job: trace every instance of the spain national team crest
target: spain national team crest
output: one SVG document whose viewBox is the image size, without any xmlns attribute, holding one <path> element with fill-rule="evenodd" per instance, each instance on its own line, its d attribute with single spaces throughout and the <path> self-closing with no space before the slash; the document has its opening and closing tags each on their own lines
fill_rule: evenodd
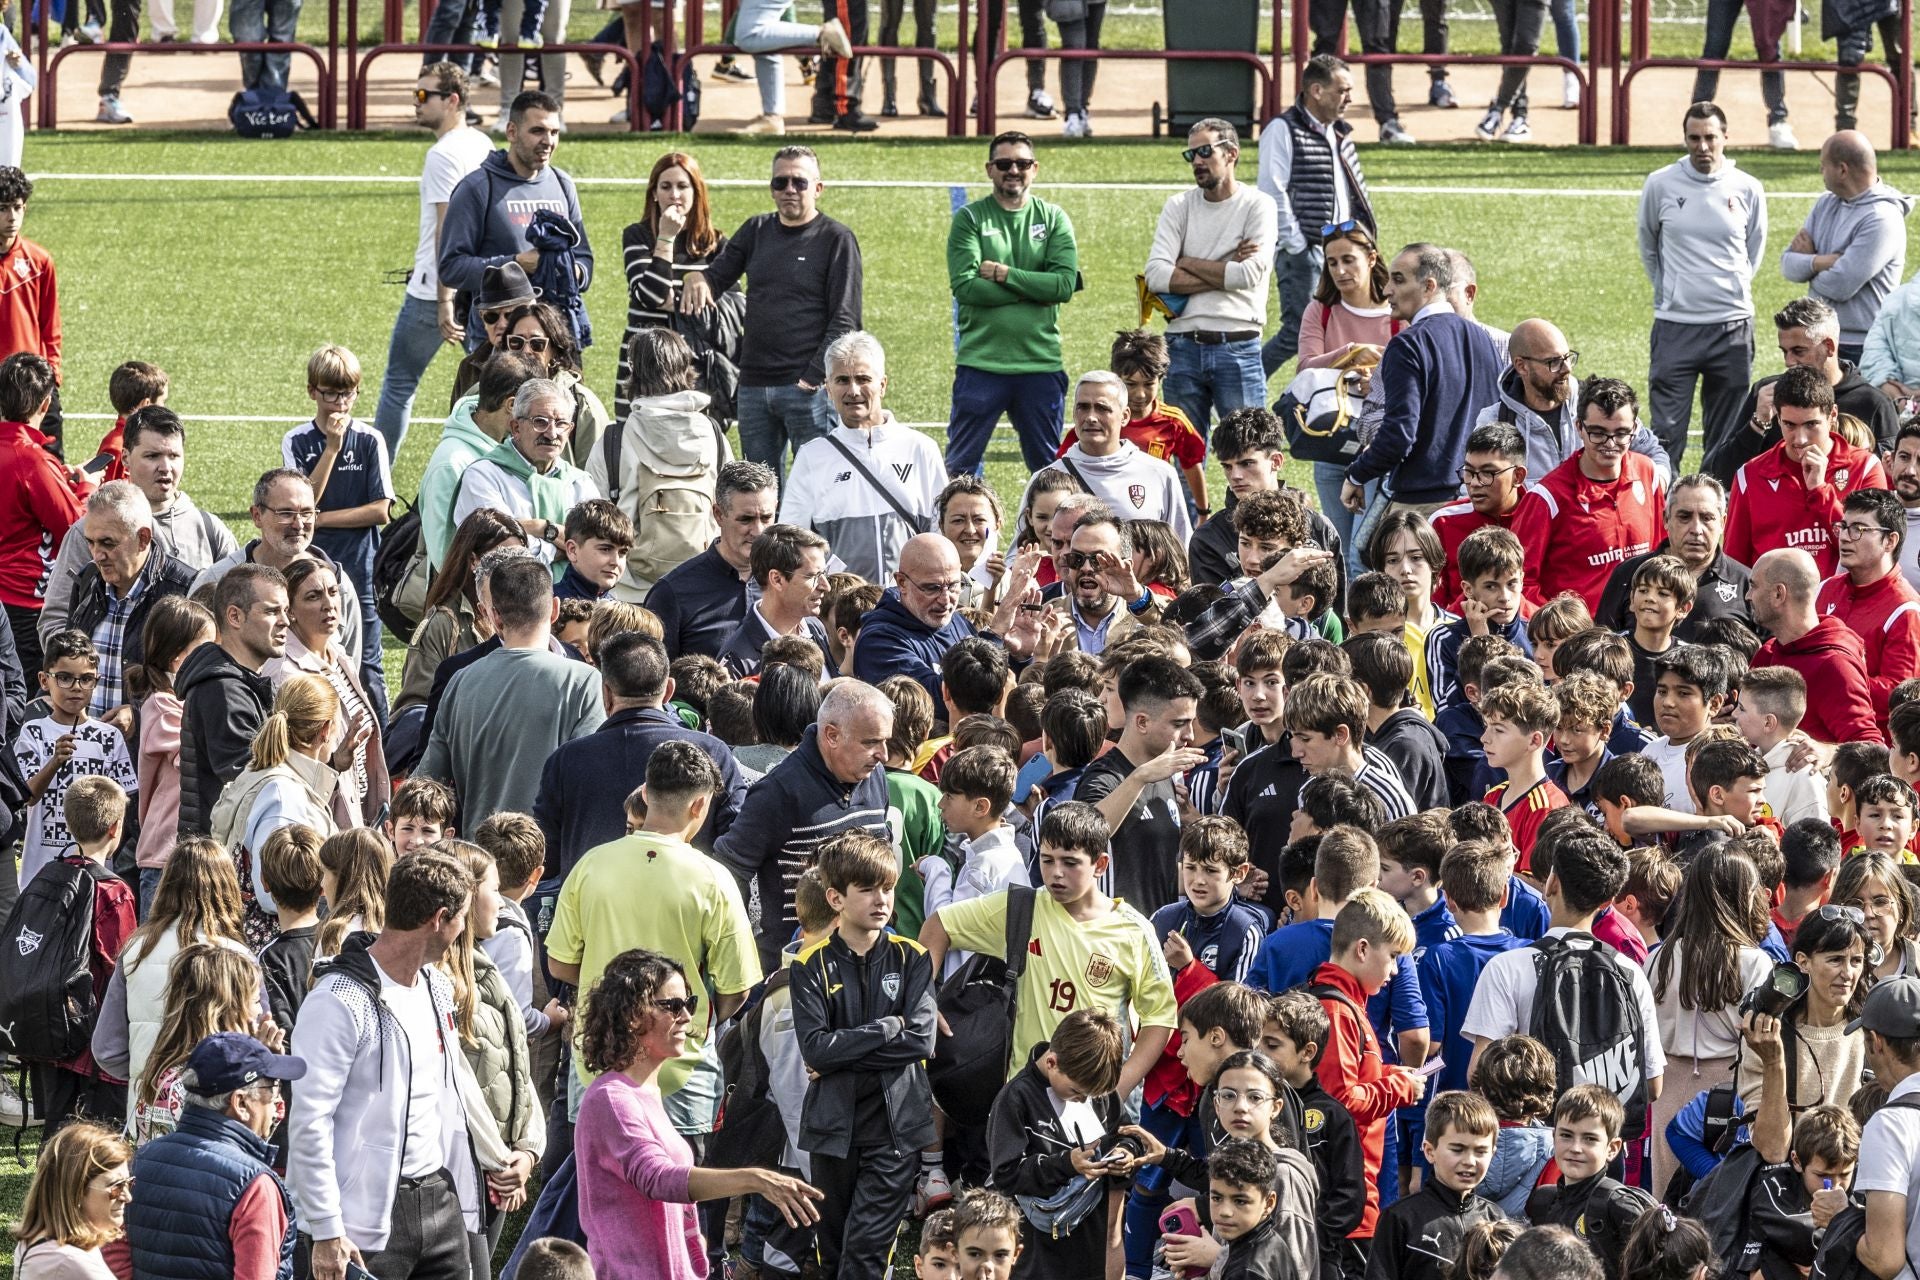
<svg viewBox="0 0 1920 1280">
<path fill-rule="evenodd" d="M 1146 499 L 1146 486 L 1139 484 L 1129 485 L 1128 495 L 1136 510 L 1143 509 Z"/>
<path fill-rule="evenodd" d="M 902 980 L 901 974 L 895 973 L 890 973 L 883 976 L 881 984 L 883 992 L 889 1000 L 897 999 L 900 995 Z"/>
<path fill-rule="evenodd" d="M 1089 982 L 1096 987 L 1105 985 L 1113 975 L 1114 965 L 1110 959 L 1097 952 L 1090 956 L 1086 970 L 1086 976 Z"/>
</svg>

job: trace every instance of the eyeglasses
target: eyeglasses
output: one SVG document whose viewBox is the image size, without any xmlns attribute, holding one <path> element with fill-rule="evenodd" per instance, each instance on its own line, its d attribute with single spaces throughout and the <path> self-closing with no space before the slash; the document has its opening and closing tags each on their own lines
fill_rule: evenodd
<svg viewBox="0 0 1920 1280">
<path fill-rule="evenodd" d="M 657 999 L 653 1001 L 654 1006 L 676 1018 L 684 1016 L 690 1018 L 697 1012 L 699 1005 L 699 997 L 695 994 L 683 998 L 673 999 Z"/>
<path fill-rule="evenodd" d="M 958 579 L 936 583 L 923 583 L 913 582 L 909 579 L 908 584 L 921 594 L 929 597 L 960 596 L 964 590 L 964 579 Z"/>
<path fill-rule="evenodd" d="M 1037 161 L 1030 158 L 1004 158 L 991 161 L 992 167 L 1000 173 L 1019 172 L 1026 172 L 1036 167 Z"/>
<path fill-rule="evenodd" d="M 1181 153 L 1184 161 L 1190 163 L 1197 159 L 1211 159 L 1217 151 L 1224 152 L 1228 149 L 1225 144 L 1216 144 L 1210 143 L 1184 149 Z"/>
<path fill-rule="evenodd" d="M 1848 541 L 1863 538 L 1871 534 L 1886 534 L 1890 532 L 1877 525 L 1863 524 L 1842 521 L 1833 523 L 1832 534 L 1837 540 Z"/>
<path fill-rule="evenodd" d="M 417 104 L 423 105 L 433 97 L 448 98 L 455 96 L 449 91 L 444 91 L 415 88 L 414 93 L 414 99 Z"/>
<path fill-rule="evenodd" d="M 96 686 L 100 677 L 93 673 L 49 672 L 49 677 L 56 686 L 63 689 L 87 689 Z"/>
<path fill-rule="evenodd" d="M 269 514 L 277 521 L 283 524 L 316 524 L 318 512 L 314 509 L 267 509 Z"/>
<path fill-rule="evenodd" d="M 1320 234 L 1323 240 L 1361 228 L 1361 223 L 1356 219 L 1349 219 L 1338 223 L 1331 223 L 1323 224 L 1320 229 Z"/>
<path fill-rule="evenodd" d="M 1630 428 L 1608 431 L 1592 426 L 1583 426 L 1582 429 L 1590 442 L 1597 445 L 1605 444 L 1624 447 L 1634 435 L 1634 429 Z"/>
<path fill-rule="evenodd" d="M 1577 366 L 1581 354 L 1575 350 L 1570 350 L 1564 354 L 1542 358 L 1522 355 L 1518 358 L 1554 371 L 1570 371 Z"/>
<path fill-rule="evenodd" d="M 812 180 L 803 175 L 777 175 L 772 177 L 769 184 L 772 191 L 776 192 L 793 191 L 804 191 L 812 185 Z"/>
<path fill-rule="evenodd" d="M 1275 1100 L 1274 1094 L 1259 1090 L 1248 1090 L 1244 1091 L 1220 1088 L 1215 1088 L 1213 1095 L 1216 1107 L 1223 1106 L 1230 1108 L 1239 1102 L 1244 1101 L 1250 1105 L 1257 1106 L 1268 1104 Z"/>
<path fill-rule="evenodd" d="M 562 426 L 572 425 L 564 420 L 542 415 L 522 417 L 518 421 L 532 425 L 543 433 L 551 431 Z"/>
<path fill-rule="evenodd" d="M 1879 895 L 1861 899 L 1863 909 L 1872 911 L 1877 914 L 1897 911 L 1900 904 L 1893 897 L 1885 895 Z"/>
<path fill-rule="evenodd" d="M 550 339 L 544 336 L 511 334 L 506 337 L 506 346 L 509 351 L 531 351 L 535 353 L 543 353 L 549 349 Z"/>
<path fill-rule="evenodd" d="M 1457 472 L 1458 479 L 1465 485 L 1493 484 L 1501 477 L 1518 469 L 1517 464 L 1499 468 L 1474 468 L 1462 466 Z"/>
<path fill-rule="evenodd" d="M 1859 907 L 1824 904 L 1815 913 L 1815 918 L 1824 921 L 1836 921 L 1845 920 L 1859 926 L 1865 926 L 1865 914 Z"/>
<path fill-rule="evenodd" d="M 131 1199 L 135 1180 L 131 1174 L 106 1183 L 90 1182 L 89 1189 L 115 1199 Z"/>
<path fill-rule="evenodd" d="M 328 388 L 315 386 L 309 388 L 312 394 L 321 400 L 334 403 L 344 403 L 353 401 L 360 393 L 358 387 L 342 388 Z"/>
</svg>

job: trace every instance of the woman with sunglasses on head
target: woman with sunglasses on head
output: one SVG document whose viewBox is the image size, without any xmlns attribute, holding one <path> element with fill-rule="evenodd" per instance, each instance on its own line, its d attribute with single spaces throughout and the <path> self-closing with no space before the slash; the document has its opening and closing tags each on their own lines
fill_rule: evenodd
<svg viewBox="0 0 1920 1280">
<path fill-rule="evenodd" d="M 1870 970 L 1878 951 L 1864 914 L 1857 907 L 1829 904 L 1811 911 L 1799 924 L 1793 943 L 1793 964 L 1807 976 L 1807 989 L 1780 1014 L 1780 1039 L 1784 1047 L 1788 1106 L 1793 1117 L 1818 1104 L 1845 1105 L 1859 1084 L 1866 1064 L 1864 1035 L 1848 1031 L 1848 1022 L 1858 1015 L 1872 981 Z M 1758 1111 L 1764 1066 L 1751 1047 L 1740 1054 L 1736 1079 L 1738 1092 L 1748 1115 Z"/>
<path fill-rule="evenodd" d="M 606 407 L 583 382 L 580 354 L 570 325 L 559 311 L 546 303 L 536 302 L 516 308 L 509 316 L 502 342 L 505 351 L 524 356 L 545 367 L 544 375 L 574 396 L 573 430 L 564 455 L 569 463 L 582 469 L 610 420 Z"/>
<path fill-rule="evenodd" d="M 16 1280 L 118 1280 L 102 1254 L 102 1247 L 123 1238 L 125 1210 L 132 1193 L 131 1150 L 121 1137 L 91 1123 L 72 1123 L 64 1128 L 44 1145 L 14 1233 L 17 1243 L 13 1261 Z"/>
</svg>

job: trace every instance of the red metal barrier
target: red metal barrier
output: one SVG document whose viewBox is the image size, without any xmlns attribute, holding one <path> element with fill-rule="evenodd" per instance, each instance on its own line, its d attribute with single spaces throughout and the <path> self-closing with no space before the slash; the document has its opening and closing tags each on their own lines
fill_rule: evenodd
<svg viewBox="0 0 1920 1280">
<path fill-rule="evenodd" d="M 565 54 L 598 54 L 623 60 L 629 71 L 628 93 L 629 131 L 644 132 L 648 126 L 641 105 L 641 75 L 639 61 L 632 52 L 621 45 L 589 43 L 544 45 L 538 49 L 503 46 L 497 50 L 469 44 L 435 44 L 408 42 L 380 44 L 357 59 L 356 73 L 348 85 L 348 129 L 365 129 L 371 68 L 376 59 L 395 54 L 465 54 L 507 52 L 522 52 L 529 57 L 552 53 Z"/>
<path fill-rule="evenodd" d="M 993 137 L 997 131 L 994 89 L 999 72 L 1006 63 L 1028 59 L 1065 60 L 1147 60 L 1167 62 L 1227 62 L 1249 65 L 1258 73 L 1261 83 L 1260 101 L 1267 106 L 1262 119 L 1270 119 L 1274 112 L 1276 82 L 1273 69 L 1256 54 L 1239 51 L 1178 50 L 1034 49 L 1014 48 L 997 54 L 982 68 L 978 93 L 979 137 Z"/>
<path fill-rule="evenodd" d="M 874 57 L 923 58 L 937 63 L 947 79 L 949 103 L 945 133 L 950 137 L 965 137 L 965 112 L 962 100 L 963 82 L 953 58 L 939 50 L 913 46 L 856 46 L 854 52 L 857 57 Z M 681 53 L 675 67 L 676 81 L 684 77 L 685 69 L 694 57 L 701 55 L 728 54 L 750 57 L 731 44 L 696 44 Z M 773 51 L 788 56 L 819 53 L 817 46 L 807 45 Z"/>
<path fill-rule="evenodd" d="M 316 119 L 322 128 L 335 128 L 335 89 L 325 58 L 317 48 L 304 42 L 247 42 L 196 43 L 188 42 L 144 43 L 133 42 L 76 44 L 57 49 L 40 72 L 39 88 L 35 95 L 38 102 L 40 128 L 57 129 L 57 75 L 60 64 L 70 56 L 78 54 L 126 54 L 140 57 L 203 54 L 276 53 L 299 54 L 313 62 L 319 81 Z"/>
</svg>

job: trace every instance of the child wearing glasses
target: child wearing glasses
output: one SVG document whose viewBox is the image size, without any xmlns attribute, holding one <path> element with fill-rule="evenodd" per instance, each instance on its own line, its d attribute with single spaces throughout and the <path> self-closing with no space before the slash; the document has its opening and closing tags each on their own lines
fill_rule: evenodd
<svg viewBox="0 0 1920 1280">
<path fill-rule="evenodd" d="M 48 637 L 38 681 L 49 707 L 46 716 L 23 723 L 12 747 L 19 775 L 26 780 L 29 804 L 19 883 L 24 888 L 40 869 L 75 843 L 63 811 L 68 787 L 84 775 L 109 777 L 131 796 L 138 793 L 137 774 L 124 737 L 117 727 L 88 715 L 88 706 L 99 677 L 100 655 L 89 636 L 76 629 L 66 629 Z"/>
</svg>

